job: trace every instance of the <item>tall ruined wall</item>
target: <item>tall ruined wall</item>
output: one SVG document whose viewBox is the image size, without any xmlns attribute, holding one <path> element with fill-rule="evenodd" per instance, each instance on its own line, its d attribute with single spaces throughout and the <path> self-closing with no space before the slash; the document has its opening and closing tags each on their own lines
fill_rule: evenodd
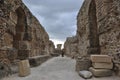
<svg viewBox="0 0 120 80">
<path fill-rule="evenodd" d="M 78 52 L 78 50 L 77 46 L 78 40 L 76 36 L 72 36 L 74 37 L 69 37 L 67 38 L 65 43 L 64 46 L 64 51 L 65 55 L 70 56 L 68 57 L 73 57 L 73 58 L 77 56 Z"/>
<path fill-rule="evenodd" d="M 78 51 L 81 56 L 83 56 L 87 54 L 99 54 L 99 41 L 98 37 L 97 33 L 98 34 L 97 30 L 96 15 L 96 10 L 95 6 L 96 8 L 95 2 L 94 2 L 91 0 L 85 0 L 85 2 L 84 2 L 82 7 L 79 12 L 77 18 L 77 35 L 79 40 L 78 45 L 78 49 L 79 49 Z"/>
<path fill-rule="evenodd" d="M 77 19 L 77 33 L 76 35 L 78 39 L 77 45 L 78 51 L 78 55 L 81 56 L 85 56 L 87 54 L 111 54 L 120 53 L 120 0 L 85 0 L 78 14 Z M 69 46 L 67 46 L 67 47 L 70 50 Z M 70 45 L 72 43 L 68 44 Z M 68 42 L 67 40 L 66 43 Z"/>
<path fill-rule="evenodd" d="M 43 55 L 45 54 L 49 54 L 53 52 L 54 50 L 54 45 L 52 41 L 49 41 L 49 37 L 47 33 L 42 26 L 38 21 L 31 13 L 28 9 L 22 2 L 21 0 L 0 0 L 0 59 L 4 58 L 8 58 L 9 57 L 8 55 L 12 56 L 11 57 L 23 59 L 33 56 Z M 12 54 L 9 54 L 10 53 Z"/>
</svg>

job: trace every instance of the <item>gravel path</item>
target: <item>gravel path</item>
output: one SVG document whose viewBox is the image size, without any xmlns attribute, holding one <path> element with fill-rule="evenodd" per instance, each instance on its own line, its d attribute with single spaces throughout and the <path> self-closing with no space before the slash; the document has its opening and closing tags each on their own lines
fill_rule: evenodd
<svg viewBox="0 0 120 80">
<path fill-rule="evenodd" d="M 86 80 L 82 78 L 75 72 L 75 65 L 76 61 L 72 59 L 65 57 L 56 57 L 54 58 L 53 58 L 42 64 L 41 66 L 37 67 L 31 69 L 31 75 L 30 75 L 26 77 L 18 77 L 18 74 L 12 76 L 4 79 L 2 80 Z M 120 80 L 120 78 L 116 77 L 107 77 L 105 78 L 93 78 L 88 80 Z"/>
</svg>

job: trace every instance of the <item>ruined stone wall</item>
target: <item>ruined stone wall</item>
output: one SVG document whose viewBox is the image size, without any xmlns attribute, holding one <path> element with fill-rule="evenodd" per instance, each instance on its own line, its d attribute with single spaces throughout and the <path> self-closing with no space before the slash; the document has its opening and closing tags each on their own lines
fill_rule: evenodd
<svg viewBox="0 0 120 80">
<path fill-rule="evenodd" d="M 78 14 L 77 19 L 77 33 L 76 35 L 78 39 L 77 45 L 78 51 L 77 55 L 78 54 L 80 56 L 85 56 L 87 54 L 111 54 L 120 53 L 120 0 L 85 0 Z M 71 52 L 69 51 L 71 50 L 69 46 L 64 47 L 68 50 L 66 53 Z M 65 42 L 68 43 L 68 41 Z M 69 45 L 71 44 L 70 42 Z M 70 54 L 72 53 L 68 53 Z"/>
<path fill-rule="evenodd" d="M 53 42 L 49 40 L 49 37 L 47 33 L 39 22 L 32 14 L 28 9 L 22 2 L 21 0 L 0 0 L 0 59 L 4 58 L 8 58 L 8 55 L 10 51 L 13 51 L 16 56 L 16 58 L 23 59 L 33 56 L 37 56 L 41 55 L 48 54 L 52 53 L 54 50 L 54 46 Z M 13 57 L 15 56 L 11 56 Z"/>
<path fill-rule="evenodd" d="M 98 25 L 99 33 L 100 44 L 101 50 L 101 54 L 113 54 L 120 53 L 120 0 L 101 0 L 101 1 L 99 0 L 95 0 L 96 2 L 97 21 Z"/>
<path fill-rule="evenodd" d="M 77 18 L 77 36 L 79 41 L 78 42 L 78 54 L 81 56 L 83 56 L 87 54 L 87 52 L 89 45 L 88 37 L 89 35 L 89 27 L 88 29 L 89 25 L 89 15 L 88 14 L 89 8 L 91 1 L 92 0 L 85 0 L 85 2 L 84 2 L 82 7 L 79 12 Z"/>
<path fill-rule="evenodd" d="M 66 55 L 73 58 L 77 56 L 78 52 L 78 47 L 77 46 L 78 40 L 76 36 L 72 36 L 74 37 L 69 37 L 67 38 L 65 43 L 64 46 L 64 51 L 65 55 Z"/>
</svg>

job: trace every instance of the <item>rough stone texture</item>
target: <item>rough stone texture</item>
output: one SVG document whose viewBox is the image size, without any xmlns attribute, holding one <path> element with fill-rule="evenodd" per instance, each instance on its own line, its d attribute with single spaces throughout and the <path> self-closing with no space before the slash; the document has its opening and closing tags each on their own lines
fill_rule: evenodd
<svg viewBox="0 0 120 80">
<path fill-rule="evenodd" d="M 103 63 L 101 62 L 106 63 L 112 63 L 111 57 L 107 55 L 91 55 L 90 57 L 92 62 L 97 62 L 95 63 L 100 62 Z"/>
<path fill-rule="evenodd" d="M 20 77 L 24 77 L 30 75 L 30 68 L 29 61 L 27 60 L 23 60 L 19 62 L 19 75 Z"/>
<path fill-rule="evenodd" d="M 92 72 L 95 77 L 103 77 L 112 76 L 112 70 L 106 69 L 96 69 L 92 67 L 88 70 L 90 70 Z"/>
<path fill-rule="evenodd" d="M 89 54 L 114 54 L 119 53 L 120 49 L 120 7 L 120 0 L 85 0 L 78 14 L 77 19 L 77 32 L 76 37 L 78 38 L 77 47 L 77 51 L 75 50 L 72 52 L 76 51 L 78 53 L 75 55 L 81 56 Z M 71 50 L 69 46 L 65 46 L 65 52 L 71 55 Z M 68 43 L 68 45 L 72 45 L 72 43 L 69 43 L 69 42 L 67 39 L 65 43 Z"/>
<path fill-rule="evenodd" d="M 113 69 L 113 63 L 112 62 L 110 63 L 92 63 L 92 66 L 97 69 Z"/>
<path fill-rule="evenodd" d="M 29 62 L 31 67 L 35 67 L 40 65 L 44 62 L 48 60 L 50 57 L 49 55 L 41 55 L 43 56 L 31 57 L 29 58 Z"/>
<path fill-rule="evenodd" d="M 77 56 L 78 52 L 77 43 L 78 41 L 76 36 L 72 36 L 74 37 L 68 37 L 64 45 L 64 53 L 68 56 L 73 58 Z"/>
<path fill-rule="evenodd" d="M 119 76 L 120 78 L 120 63 L 118 64 L 119 63 L 115 63 L 114 68 L 115 74 Z"/>
<path fill-rule="evenodd" d="M 79 71 L 79 75 L 84 78 L 87 79 L 88 79 L 92 78 L 92 73 L 90 71 L 82 70 L 84 71 Z"/>
<path fill-rule="evenodd" d="M 89 69 L 92 65 L 91 66 L 91 61 L 86 59 L 85 61 L 85 59 L 81 60 L 83 59 L 77 59 L 76 62 L 76 71 L 78 72 L 82 70 L 89 70 Z"/>
<path fill-rule="evenodd" d="M 53 42 L 49 40 L 49 37 L 45 30 L 39 22 L 32 14 L 28 9 L 22 2 L 22 0 L 0 0 L 0 59 L 4 58 L 10 60 L 10 61 L 14 61 L 16 58 L 21 60 L 26 59 L 30 57 L 42 55 L 47 54 L 53 53 L 55 48 Z"/>
<path fill-rule="evenodd" d="M 1 78 L 3 78 L 11 74 L 11 72 L 10 65 L 6 63 L 4 62 L 6 61 L 2 62 L 1 60 L 0 64 L 0 80 L 1 80 Z"/>
</svg>

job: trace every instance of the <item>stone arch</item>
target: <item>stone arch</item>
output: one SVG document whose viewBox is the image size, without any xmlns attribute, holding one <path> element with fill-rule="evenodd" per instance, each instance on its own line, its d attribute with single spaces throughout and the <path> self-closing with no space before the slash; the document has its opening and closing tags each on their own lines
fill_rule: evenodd
<svg viewBox="0 0 120 80">
<path fill-rule="evenodd" d="M 26 16 L 24 10 L 20 7 L 16 9 L 17 17 L 16 31 L 16 36 L 15 34 L 14 40 L 23 40 L 24 36 L 25 31 L 26 33 L 27 27 L 27 23 Z"/>
<path fill-rule="evenodd" d="M 13 39 L 14 39 L 13 43 L 13 47 L 17 49 L 18 51 L 18 53 L 17 54 L 19 59 L 25 59 L 29 57 L 30 47 L 29 42 L 26 37 L 26 35 L 28 31 L 27 22 L 26 15 L 23 8 L 22 7 L 18 7 L 16 10 L 17 18 L 17 22 L 15 30 L 16 30 L 16 33 Z"/>
<path fill-rule="evenodd" d="M 89 45 L 88 54 L 100 54 L 99 41 L 98 29 L 97 24 L 96 10 L 96 7 L 95 0 L 92 0 L 90 4 L 88 13 L 89 19 L 88 17 L 89 21 L 89 37 L 88 35 L 89 39 Z"/>
</svg>

